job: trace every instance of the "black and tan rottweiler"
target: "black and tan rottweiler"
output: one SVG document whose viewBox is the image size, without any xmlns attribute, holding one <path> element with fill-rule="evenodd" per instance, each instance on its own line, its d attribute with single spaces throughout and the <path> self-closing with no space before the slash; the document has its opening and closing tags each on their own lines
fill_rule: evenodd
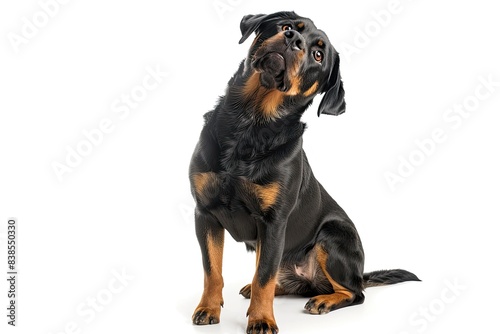
<svg viewBox="0 0 500 334">
<path fill-rule="evenodd" d="M 225 229 L 236 240 L 245 243 L 248 249 L 256 252 L 257 265 L 252 283 L 242 288 L 240 293 L 250 300 L 247 333 L 278 333 L 273 311 L 273 296 L 292 294 L 311 297 L 304 307 L 311 314 L 323 314 L 343 307 L 364 303 L 363 289 L 371 286 L 389 284 L 419 279 L 413 274 L 401 269 L 364 273 L 364 254 L 361 241 L 352 221 L 315 178 L 302 147 L 302 137 L 305 127 L 300 118 L 317 94 L 324 94 L 319 105 L 318 114 L 339 115 L 345 111 L 344 91 L 339 69 L 339 56 L 324 32 L 316 28 L 311 20 L 290 12 L 279 12 L 268 15 L 247 15 L 241 20 L 242 43 L 255 31 L 256 36 L 245 59 L 229 82 L 224 96 L 220 98 L 214 110 L 205 114 L 205 123 L 191 161 L 189 173 L 192 190 L 196 203 L 195 215 L 196 233 L 201 248 L 204 271 L 204 289 L 201 300 L 192 317 L 193 322 L 198 325 L 218 323 L 223 299 L 222 259 Z"/>
</svg>

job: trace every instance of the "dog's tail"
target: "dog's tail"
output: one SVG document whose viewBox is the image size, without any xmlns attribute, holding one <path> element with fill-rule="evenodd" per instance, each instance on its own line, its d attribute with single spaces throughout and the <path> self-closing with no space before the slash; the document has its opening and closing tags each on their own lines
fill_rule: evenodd
<svg viewBox="0 0 500 334">
<path fill-rule="evenodd" d="M 408 271 L 401 269 L 394 269 L 390 270 L 382 270 L 370 272 L 363 275 L 363 287 L 365 288 L 377 286 L 387 285 L 399 283 L 407 281 L 421 281 L 416 275 Z"/>
</svg>

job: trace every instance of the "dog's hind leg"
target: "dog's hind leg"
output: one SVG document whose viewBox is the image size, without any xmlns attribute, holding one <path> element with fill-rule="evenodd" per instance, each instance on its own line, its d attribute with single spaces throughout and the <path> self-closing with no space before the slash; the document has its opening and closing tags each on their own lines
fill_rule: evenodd
<svg viewBox="0 0 500 334">
<path fill-rule="evenodd" d="M 343 307 L 363 303 L 364 299 L 363 290 L 363 278 L 364 256 L 360 240 L 352 223 L 343 221 L 327 222 L 321 229 L 316 246 L 316 258 L 319 266 L 331 285 L 334 292 L 330 294 L 324 294 L 313 297 L 306 303 L 305 308 L 310 314 L 324 314 Z"/>
</svg>

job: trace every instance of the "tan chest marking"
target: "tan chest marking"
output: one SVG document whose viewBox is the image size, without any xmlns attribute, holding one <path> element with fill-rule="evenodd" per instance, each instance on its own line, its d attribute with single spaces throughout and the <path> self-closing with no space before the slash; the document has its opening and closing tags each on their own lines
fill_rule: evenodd
<svg viewBox="0 0 500 334">
<path fill-rule="evenodd" d="M 239 183 L 234 184 L 235 187 L 243 187 L 248 192 L 257 198 L 259 202 L 260 209 L 264 211 L 275 205 L 280 193 L 280 186 L 278 182 L 274 182 L 264 185 L 256 184 L 244 179 L 240 179 Z M 204 173 L 196 173 L 192 175 L 193 186 L 197 196 L 203 201 L 207 201 L 211 198 L 218 196 L 221 186 L 221 181 L 218 175 L 213 172 L 206 172 Z"/>
<path fill-rule="evenodd" d="M 192 176 L 192 179 L 195 190 L 197 195 L 199 196 L 203 196 L 205 191 L 206 191 L 209 186 L 213 186 L 217 184 L 217 177 L 215 173 L 211 172 L 208 172 L 204 173 L 197 173 Z"/>
<path fill-rule="evenodd" d="M 261 209 L 265 211 L 275 204 L 278 198 L 280 191 L 280 185 L 276 182 L 265 185 L 251 184 L 251 188 L 259 200 L 260 205 Z"/>
</svg>

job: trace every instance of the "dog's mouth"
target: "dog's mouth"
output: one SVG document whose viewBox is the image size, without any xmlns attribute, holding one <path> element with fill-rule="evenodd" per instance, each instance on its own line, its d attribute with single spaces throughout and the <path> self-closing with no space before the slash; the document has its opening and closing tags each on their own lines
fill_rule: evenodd
<svg viewBox="0 0 500 334">
<path fill-rule="evenodd" d="M 261 85 L 269 89 L 277 89 L 281 91 L 287 91 L 287 86 L 285 82 L 286 62 L 284 57 L 281 53 L 277 52 L 269 52 L 263 56 L 255 59 L 252 65 L 256 71 L 260 73 L 260 77 Z"/>
</svg>

